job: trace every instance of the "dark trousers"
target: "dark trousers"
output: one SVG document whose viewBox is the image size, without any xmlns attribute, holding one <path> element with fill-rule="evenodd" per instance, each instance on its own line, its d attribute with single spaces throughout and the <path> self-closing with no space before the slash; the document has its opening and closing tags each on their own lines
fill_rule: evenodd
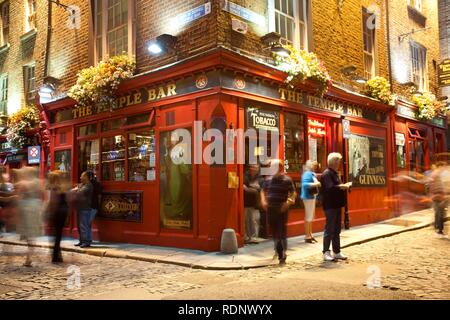
<svg viewBox="0 0 450 320">
<path fill-rule="evenodd" d="M 53 220 L 54 235 L 55 239 L 54 240 L 54 245 L 52 257 L 52 261 L 62 261 L 61 248 L 60 244 L 61 242 L 63 230 L 68 213 L 67 210 L 62 210 L 60 211 L 54 215 Z"/>
<path fill-rule="evenodd" d="M 340 241 L 341 223 L 342 207 L 337 209 L 329 209 L 325 210 L 326 220 L 325 233 L 324 231 L 323 253 L 329 251 L 330 243 L 332 243 L 333 252 L 337 254 L 340 252 Z"/>
<path fill-rule="evenodd" d="M 277 254 L 280 261 L 284 261 L 286 259 L 287 241 L 287 225 L 288 211 L 281 212 L 281 205 L 279 206 L 269 206 L 268 211 L 269 221 L 272 232 L 274 243 L 274 248 Z"/>
<path fill-rule="evenodd" d="M 433 201 L 433 205 L 435 214 L 435 229 L 440 232 L 443 232 L 444 228 L 444 222 L 446 214 L 446 211 L 448 203 L 447 202 L 443 202 Z"/>
</svg>

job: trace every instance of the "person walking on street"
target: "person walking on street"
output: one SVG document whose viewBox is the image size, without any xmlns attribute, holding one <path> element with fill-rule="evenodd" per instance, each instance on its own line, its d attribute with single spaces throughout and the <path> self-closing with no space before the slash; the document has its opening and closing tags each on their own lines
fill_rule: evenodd
<svg viewBox="0 0 450 320">
<path fill-rule="evenodd" d="M 323 256 L 325 261 L 341 260 L 345 260 L 348 258 L 341 254 L 340 241 L 341 224 L 342 214 L 342 208 L 345 207 L 347 201 L 346 192 L 351 186 L 351 182 L 344 184 L 341 181 L 338 174 L 342 159 L 342 155 L 338 153 L 330 153 L 328 156 L 328 167 L 322 174 L 321 178 L 323 206 L 326 217 L 326 223 L 323 244 Z M 329 249 L 331 242 L 334 255 L 332 256 Z"/>
<path fill-rule="evenodd" d="M 433 207 L 435 215 L 435 228 L 438 235 L 443 235 L 445 217 L 447 208 L 449 204 L 449 200 L 445 187 L 442 176 L 446 168 L 440 162 L 432 172 L 430 179 L 429 190 L 433 204 Z"/>
<path fill-rule="evenodd" d="M 305 233 L 305 243 L 313 243 L 318 241 L 312 237 L 312 222 L 314 219 L 315 213 L 316 197 L 319 191 L 321 184 L 317 179 L 315 172 L 318 167 L 318 162 L 314 161 L 308 160 L 305 165 L 305 169 L 302 176 L 301 199 L 303 200 L 305 211 L 305 219 L 304 223 Z"/>
<path fill-rule="evenodd" d="M 89 179 L 89 176 L 87 170 L 81 174 L 80 179 L 80 184 L 72 190 L 73 202 L 74 200 L 76 208 L 77 214 L 77 219 L 79 235 L 79 243 L 75 244 L 75 246 L 79 246 L 82 248 L 86 248 L 91 246 L 92 238 L 92 219 L 91 221 L 92 213 L 92 200 L 93 188 L 92 184 Z"/>
<path fill-rule="evenodd" d="M 244 184 L 244 213 L 245 221 L 244 225 L 245 229 L 245 233 L 244 242 L 249 243 L 256 240 L 257 237 L 259 237 L 260 221 L 260 210 L 259 210 L 261 203 L 260 193 L 261 189 L 261 179 L 259 175 L 259 165 L 250 165 L 248 170 L 245 175 Z"/>
<path fill-rule="evenodd" d="M 274 242 L 274 248 L 279 260 L 280 264 L 286 264 L 287 238 L 287 223 L 289 206 L 295 202 L 295 188 L 292 179 L 288 176 L 284 174 L 284 170 L 283 161 L 277 160 L 271 163 L 271 166 L 277 164 L 277 172 L 269 179 L 265 183 L 261 193 L 262 201 L 262 205 L 268 214 L 270 226 L 271 226 Z"/>
<path fill-rule="evenodd" d="M 67 184 L 64 180 L 63 173 L 60 171 L 52 171 L 48 177 L 48 182 L 50 194 L 47 210 L 49 223 L 53 229 L 54 238 L 54 246 L 52 256 L 52 263 L 59 263 L 63 262 L 60 244 L 65 223 L 68 216 L 69 207 L 67 201 L 66 192 L 68 191 Z"/>
</svg>

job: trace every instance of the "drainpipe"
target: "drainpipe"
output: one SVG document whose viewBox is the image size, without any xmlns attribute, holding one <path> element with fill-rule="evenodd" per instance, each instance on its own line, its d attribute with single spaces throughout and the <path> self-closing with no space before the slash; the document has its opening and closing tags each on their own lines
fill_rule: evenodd
<svg viewBox="0 0 450 320">
<path fill-rule="evenodd" d="M 47 28 L 47 32 L 46 47 L 45 52 L 44 71 L 44 80 L 48 75 L 49 51 L 51 42 L 52 22 L 52 2 L 48 0 L 48 14 L 47 18 L 48 22 Z"/>
</svg>

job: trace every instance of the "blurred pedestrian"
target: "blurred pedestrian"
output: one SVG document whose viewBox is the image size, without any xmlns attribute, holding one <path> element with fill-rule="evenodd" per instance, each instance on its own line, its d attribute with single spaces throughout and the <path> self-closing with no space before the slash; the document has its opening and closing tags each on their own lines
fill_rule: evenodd
<svg viewBox="0 0 450 320">
<path fill-rule="evenodd" d="M 444 224 L 447 208 L 449 204 L 449 198 L 444 184 L 443 177 L 445 173 L 446 168 L 443 163 L 438 163 L 435 168 L 431 174 L 429 186 L 429 190 L 433 204 L 433 207 L 435 215 L 435 229 L 438 234 L 443 235 Z"/>
<path fill-rule="evenodd" d="M 312 235 L 312 221 L 314 220 L 315 212 L 316 198 L 320 188 L 321 184 L 318 180 L 316 176 L 316 172 L 318 168 L 318 162 L 314 161 L 308 160 L 305 165 L 304 172 L 302 176 L 301 199 L 303 200 L 305 211 L 305 218 L 304 222 L 305 234 L 305 242 L 310 243 L 318 242 Z"/>
<path fill-rule="evenodd" d="M 347 199 L 346 192 L 351 186 L 351 182 L 349 183 L 343 184 L 340 179 L 338 173 L 341 163 L 342 155 L 338 153 L 330 153 L 328 156 L 328 168 L 323 173 L 321 177 L 321 186 L 323 205 L 326 217 L 326 223 L 323 244 L 323 256 L 325 261 L 332 261 L 336 259 L 346 260 L 348 258 L 340 253 L 340 235 L 341 229 L 342 209 L 346 204 Z M 332 257 L 329 249 L 331 242 L 334 254 Z"/>
<path fill-rule="evenodd" d="M 89 175 L 87 171 L 86 171 L 81 174 L 80 179 L 80 183 L 76 187 L 71 190 L 71 200 L 75 203 L 77 214 L 77 220 L 79 236 L 79 243 L 75 244 L 75 246 L 80 246 L 81 248 L 85 248 L 90 247 L 92 240 L 92 202 L 93 188 L 92 184 L 89 179 Z"/>
<path fill-rule="evenodd" d="M 11 209 L 14 204 L 14 199 L 13 195 L 14 188 L 13 184 L 9 182 L 9 177 L 5 174 L 0 174 L 0 237 L 2 237 L 2 233 L 6 233 L 6 227 L 11 217 Z"/>
<path fill-rule="evenodd" d="M 32 257 L 34 250 L 33 248 L 35 239 L 36 238 L 42 235 L 42 202 L 43 190 L 38 175 L 38 169 L 34 167 L 23 167 L 16 170 L 17 180 L 15 186 L 17 198 L 18 219 L 17 228 L 17 233 L 27 242 L 28 248 L 24 266 L 31 267 L 32 265 Z"/>
<path fill-rule="evenodd" d="M 261 215 L 260 217 L 261 196 L 260 194 L 262 182 L 261 178 L 259 174 L 259 165 L 250 165 L 245 175 L 244 184 L 244 213 L 245 221 L 244 225 L 245 229 L 245 233 L 244 242 L 249 243 L 256 240 L 259 236 L 260 222 Z"/>
<path fill-rule="evenodd" d="M 67 198 L 67 192 L 69 188 L 68 182 L 64 178 L 64 173 L 60 171 L 52 171 L 48 177 L 48 184 L 50 195 L 47 210 L 49 223 L 53 230 L 54 240 L 54 246 L 52 256 L 52 263 L 59 263 L 63 262 L 60 243 L 62 238 L 63 230 L 68 215 L 69 209 Z"/>
<path fill-rule="evenodd" d="M 271 167 L 276 166 L 276 173 L 269 179 L 265 181 L 261 195 L 262 206 L 267 213 L 268 213 L 269 221 L 272 231 L 274 242 L 274 248 L 280 264 L 286 264 L 287 238 L 287 224 L 289 207 L 295 202 L 295 187 L 291 178 L 284 173 L 284 167 L 283 162 L 279 160 L 271 161 Z"/>
</svg>

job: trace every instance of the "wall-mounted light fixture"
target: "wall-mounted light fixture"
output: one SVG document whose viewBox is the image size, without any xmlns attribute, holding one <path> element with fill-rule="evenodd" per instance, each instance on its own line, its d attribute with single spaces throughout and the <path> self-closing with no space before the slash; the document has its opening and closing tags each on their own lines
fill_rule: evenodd
<svg viewBox="0 0 450 320">
<path fill-rule="evenodd" d="M 159 36 L 154 40 L 150 42 L 148 48 L 149 52 L 153 55 L 158 55 L 174 51 L 177 40 L 178 39 L 174 36 L 167 34 L 163 34 Z"/>
<path fill-rule="evenodd" d="M 60 80 L 56 78 L 51 76 L 48 76 L 43 79 L 43 84 L 40 88 L 39 90 L 39 94 L 41 102 L 42 103 L 48 102 L 52 100 L 57 92 L 58 87 L 60 83 Z"/>
<path fill-rule="evenodd" d="M 290 50 L 287 49 L 282 46 L 280 42 L 281 36 L 281 35 L 275 32 L 271 32 L 261 37 L 261 40 L 267 48 L 265 49 L 270 49 L 272 53 L 276 54 L 282 57 L 287 57 L 291 54 Z"/>
</svg>

